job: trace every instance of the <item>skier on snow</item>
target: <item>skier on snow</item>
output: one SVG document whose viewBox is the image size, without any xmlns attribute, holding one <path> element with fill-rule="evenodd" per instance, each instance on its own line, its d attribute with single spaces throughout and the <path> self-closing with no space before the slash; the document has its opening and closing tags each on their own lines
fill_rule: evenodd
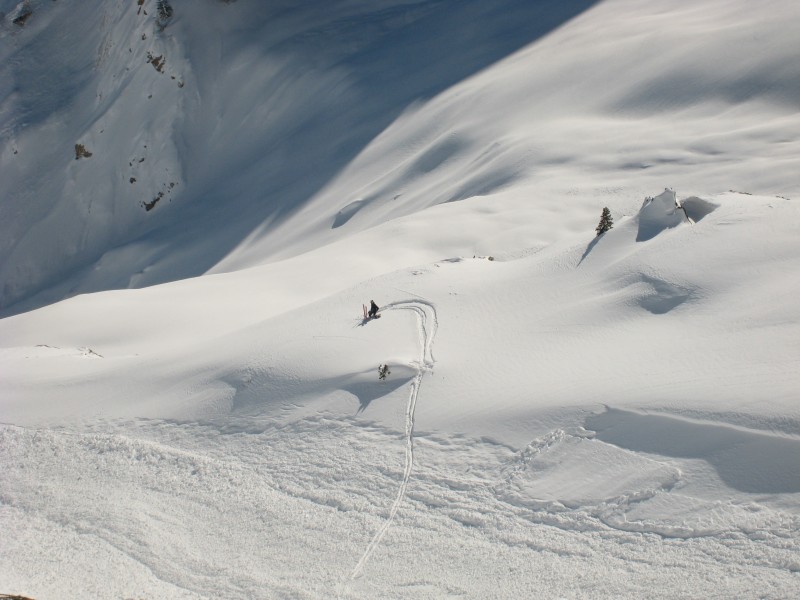
<svg viewBox="0 0 800 600">
<path fill-rule="evenodd" d="M 369 318 L 374 318 L 379 310 L 379 308 L 374 301 L 375 300 L 371 300 L 370 303 L 370 309 L 368 314 Z"/>
</svg>

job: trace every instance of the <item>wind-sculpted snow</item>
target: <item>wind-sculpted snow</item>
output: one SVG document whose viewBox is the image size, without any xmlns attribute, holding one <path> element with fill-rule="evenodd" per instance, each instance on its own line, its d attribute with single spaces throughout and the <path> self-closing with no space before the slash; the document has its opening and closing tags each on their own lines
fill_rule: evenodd
<svg viewBox="0 0 800 600">
<path fill-rule="evenodd" d="M 703 198 L 693 197 L 680 200 L 680 205 L 689 220 L 694 223 L 698 222 L 710 214 L 720 206 Z"/>
<path fill-rule="evenodd" d="M 717 461 L 716 452 L 707 450 L 708 443 L 724 449 L 737 443 L 734 439 L 709 441 L 708 436 L 685 434 L 665 423 L 681 421 L 665 417 L 638 415 L 615 409 L 587 419 L 587 427 L 595 429 L 558 430 L 530 444 L 508 470 L 503 485 L 497 487 L 501 497 L 515 505 L 562 515 L 590 515 L 606 526 L 623 531 L 657 534 L 666 538 L 749 537 L 755 542 L 763 537 L 776 540 L 786 535 L 799 522 L 795 512 L 751 502 L 744 498 L 731 502 L 731 496 L 709 496 L 702 486 L 709 474 L 687 462 L 671 460 L 665 456 Z M 797 479 L 792 467 L 785 469 L 792 448 L 783 446 L 798 442 L 777 438 L 773 442 L 787 457 L 781 460 L 771 453 L 765 455 L 755 447 L 745 446 L 735 458 L 741 461 L 741 472 L 758 476 L 751 463 L 754 459 L 769 472 L 760 479 L 768 482 L 771 473 L 784 483 L 779 486 L 745 489 L 739 482 L 727 482 L 731 488 L 753 493 L 787 493 Z M 625 443 L 624 439 L 637 439 L 638 443 Z M 664 450 L 664 444 L 681 450 Z M 695 440 L 693 451 L 687 439 Z M 574 523 L 584 522 L 576 517 Z"/>
<path fill-rule="evenodd" d="M 587 419 L 587 427 L 596 430 L 598 439 L 635 451 L 679 458 L 692 458 L 708 462 L 727 485 L 740 491 L 757 494 L 800 494 L 800 439 L 728 426 L 720 423 L 691 421 L 667 415 L 643 414 L 615 409 Z"/>
<path fill-rule="evenodd" d="M 681 224 L 688 222 L 685 213 L 677 206 L 675 191 L 667 190 L 661 194 L 653 198 L 646 199 L 637 217 L 639 226 L 636 241 L 640 242 L 649 240 L 665 230 L 676 227 Z"/>
</svg>

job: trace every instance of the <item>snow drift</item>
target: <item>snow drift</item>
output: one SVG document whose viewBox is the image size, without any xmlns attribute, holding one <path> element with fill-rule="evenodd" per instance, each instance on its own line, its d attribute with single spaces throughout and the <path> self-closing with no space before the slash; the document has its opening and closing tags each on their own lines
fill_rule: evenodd
<svg viewBox="0 0 800 600">
<path fill-rule="evenodd" d="M 684 212 L 677 204 L 675 191 L 666 190 L 661 194 L 655 197 L 646 199 L 638 215 L 639 226 L 636 241 L 646 241 L 654 237 L 666 229 L 672 228 L 688 221 Z"/>
</svg>

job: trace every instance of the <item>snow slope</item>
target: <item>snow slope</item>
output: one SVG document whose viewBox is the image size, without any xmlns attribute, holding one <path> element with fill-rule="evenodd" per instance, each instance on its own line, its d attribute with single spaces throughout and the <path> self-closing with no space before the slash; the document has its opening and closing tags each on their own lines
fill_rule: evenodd
<svg viewBox="0 0 800 600">
<path fill-rule="evenodd" d="M 489 6 L 477 1 L 449 3 L 384 0 L 377 2 L 237 2 L 173 0 L 174 14 L 164 28 L 156 19 L 155 0 L 147 0 L 141 8 L 134 2 L 35 3 L 35 12 L 23 28 L 10 24 L 12 0 L 0 4 L 10 15 L 4 22 L 2 60 L 3 163 L 4 237 L 0 305 L 6 307 L 66 277 L 62 287 L 33 302 L 34 306 L 80 292 L 135 287 L 201 274 L 217 264 L 250 234 L 267 233 L 289 219 L 290 235 L 297 238 L 308 217 L 290 218 L 409 105 L 434 95 L 541 36 L 590 5 L 588 0 L 566 3 L 509 1 Z M 74 145 L 82 142 L 92 153 L 92 157 L 75 161 Z M 42 237 L 59 242 L 41 247 Z M 61 51 L 76 36 L 81 42 Z"/>
<path fill-rule="evenodd" d="M 4 0 L 1 89 L 3 222 L 0 306 L 14 313 L 82 292 L 135 287 L 261 264 L 294 255 L 440 203 L 487 195 L 548 199 L 552 205 L 571 205 L 555 231 L 545 218 L 527 230 L 527 245 L 543 245 L 580 230 L 606 204 L 630 214 L 643 197 L 670 185 L 688 195 L 732 189 L 792 197 L 797 191 L 797 113 L 800 90 L 793 25 L 800 20 L 793 3 L 779 0 L 754 11 L 745 3 L 676 1 L 645 7 L 636 2 L 447 2 L 344 2 L 266 3 L 174 0 L 174 17 L 161 29 L 152 0 L 139 9 L 134 2 L 34 3 L 36 10 L 23 29 L 9 23 L 15 1 Z M 74 160 L 77 142 L 92 150 L 92 157 Z M 458 255 L 482 251 L 462 243 Z M 436 249 L 426 243 L 427 257 L 436 259 Z"/>
<path fill-rule="evenodd" d="M 10 22 L 16 2 L 0 2 L 6 14 L 2 34 L 2 263 L 7 309 L 0 321 L 0 591 L 44 599 L 68 596 L 190 598 L 585 598 L 791 598 L 800 594 L 800 379 L 798 151 L 797 6 L 774 1 L 755 12 L 747 2 L 573 3 L 318 3 L 180 2 L 161 33 L 148 0 L 148 18 L 126 3 L 38 3 L 22 29 Z M 58 59 L 74 76 L 30 81 L 35 56 L 55 56 L 67 28 L 87 29 Z M 598 238 L 593 233 L 602 207 L 610 206 L 616 226 Z M 373 299 L 382 307 L 380 320 L 362 321 L 360 305 Z M 164 74 L 146 62 L 147 52 L 168 57 Z M 78 160 L 68 154 L 80 139 L 94 155 Z M 149 212 L 136 203 L 172 188 Z M 106 67 L 85 61 L 99 47 Z M 378 364 L 391 366 L 387 380 L 378 379 Z"/>
</svg>

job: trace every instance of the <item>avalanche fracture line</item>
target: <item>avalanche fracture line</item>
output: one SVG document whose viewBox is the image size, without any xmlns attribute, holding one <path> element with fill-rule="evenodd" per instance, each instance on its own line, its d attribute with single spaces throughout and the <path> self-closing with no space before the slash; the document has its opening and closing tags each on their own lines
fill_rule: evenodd
<svg viewBox="0 0 800 600">
<path fill-rule="evenodd" d="M 413 466 L 413 435 L 415 408 L 424 373 L 431 370 L 435 361 L 433 357 L 432 348 L 438 322 L 435 308 L 433 304 L 423 301 L 397 301 L 387 305 L 381 310 L 412 310 L 418 317 L 420 345 L 420 358 L 416 361 L 417 373 L 412 382 L 409 398 L 406 410 L 405 437 L 406 446 L 403 478 L 387 519 L 374 536 L 347 580 L 353 580 L 360 575 L 372 554 L 389 528 L 405 495 Z M 337 594 L 341 596 L 342 590 Z"/>
</svg>

